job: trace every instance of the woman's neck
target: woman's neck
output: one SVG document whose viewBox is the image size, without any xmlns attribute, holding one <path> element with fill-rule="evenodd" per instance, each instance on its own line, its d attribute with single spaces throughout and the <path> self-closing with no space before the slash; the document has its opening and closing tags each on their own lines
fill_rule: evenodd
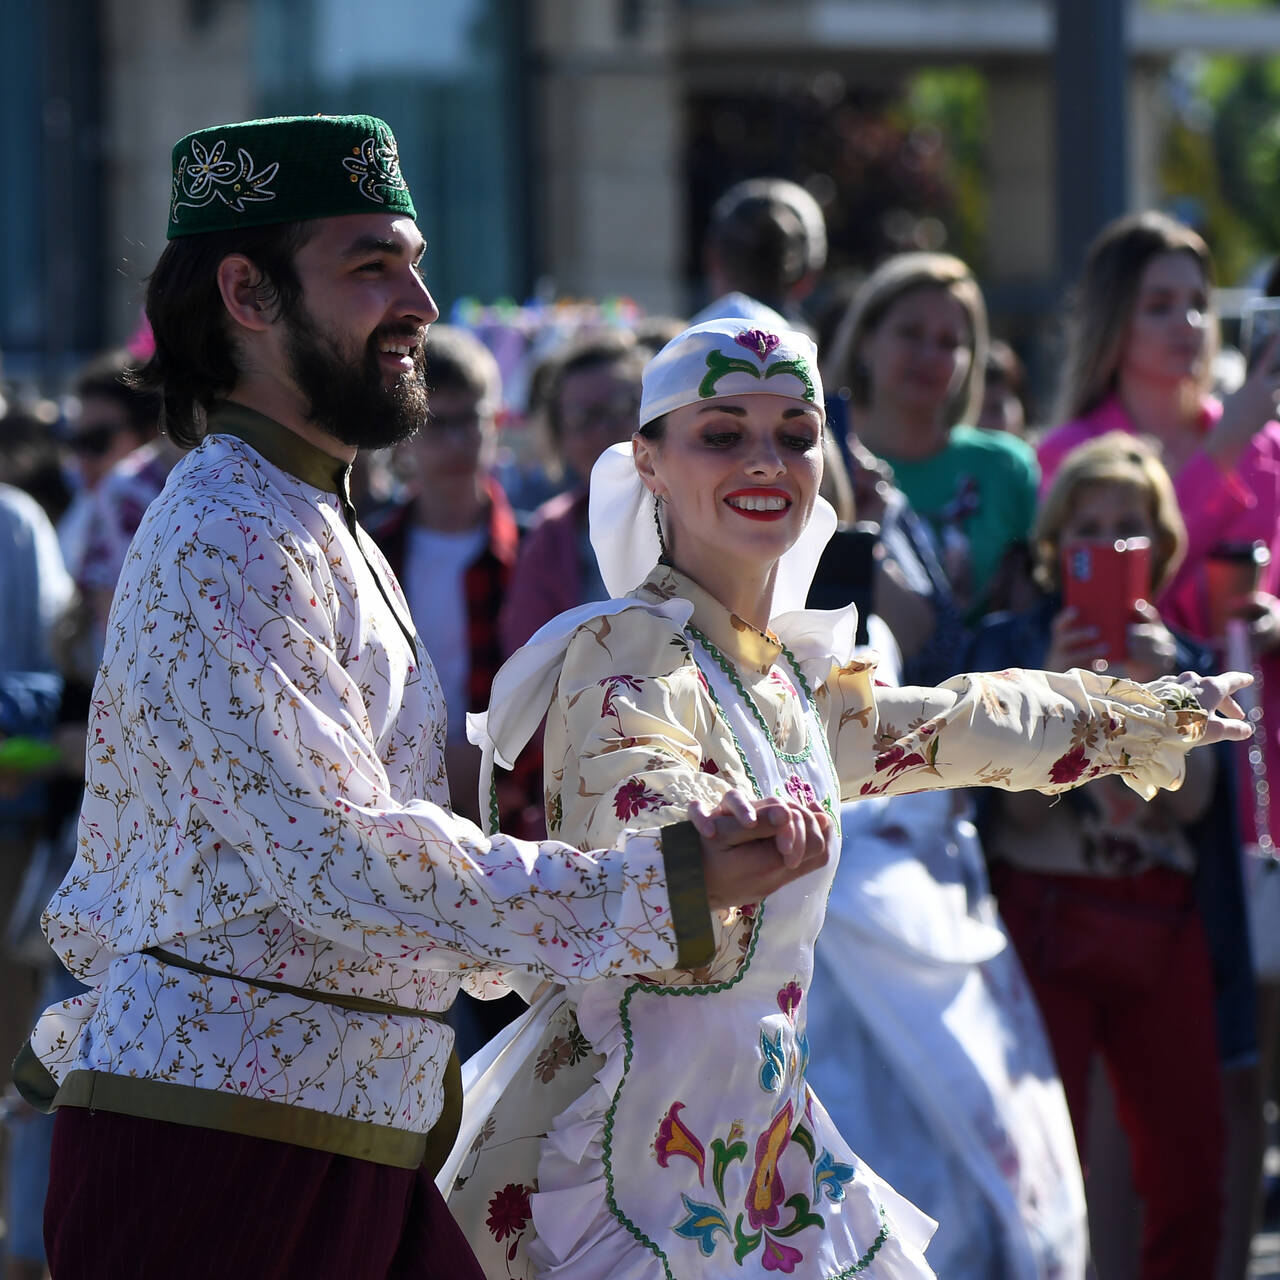
<svg viewBox="0 0 1280 1280">
<path fill-rule="evenodd" d="M 756 566 L 745 566 L 738 562 L 722 561 L 716 564 L 688 564 L 682 561 L 678 553 L 667 557 L 673 567 L 692 580 L 728 610 L 761 631 L 767 631 L 772 613 L 777 567 L 776 561 L 763 571 Z"/>
<path fill-rule="evenodd" d="M 1117 386 L 1117 397 L 1133 425 L 1135 433 L 1154 437 L 1166 446 L 1176 446 L 1195 433 L 1199 418 L 1199 397 L 1194 386 L 1186 382 L 1157 382 L 1122 377 Z"/>
<path fill-rule="evenodd" d="M 946 446 L 949 429 L 938 411 L 912 413 L 899 407 L 880 403 L 856 410 L 851 415 L 852 423 L 859 439 L 874 453 L 910 461 L 916 461 L 934 456 Z"/>
</svg>

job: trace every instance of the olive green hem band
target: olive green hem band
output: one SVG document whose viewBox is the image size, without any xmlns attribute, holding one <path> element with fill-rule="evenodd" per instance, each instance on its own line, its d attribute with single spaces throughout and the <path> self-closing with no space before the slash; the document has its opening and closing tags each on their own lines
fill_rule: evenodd
<svg viewBox="0 0 1280 1280">
<path fill-rule="evenodd" d="M 425 1166 L 433 1177 L 442 1168 L 456 1137 L 461 1118 L 462 1097 L 460 1064 L 453 1054 L 445 1071 L 443 1111 L 435 1126 L 425 1135 L 291 1105 L 150 1079 L 88 1070 L 71 1071 L 59 1087 L 27 1042 L 13 1064 L 13 1079 L 24 1099 L 46 1114 L 64 1105 L 104 1111 L 271 1140 L 403 1169 Z"/>
<path fill-rule="evenodd" d="M 672 921 L 677 943 L 677 967 L 684 969 L 700 968 L 711 962 L 715 953 L 715 941 L 706 887 L 701 837 L 691 822 L 684 821 L 662 827 L 660 834 Z"/>
</svg>

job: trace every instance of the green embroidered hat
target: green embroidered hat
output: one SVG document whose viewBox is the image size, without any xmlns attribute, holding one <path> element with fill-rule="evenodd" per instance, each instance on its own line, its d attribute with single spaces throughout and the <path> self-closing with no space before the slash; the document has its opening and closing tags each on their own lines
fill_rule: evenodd
<svg viewBox="0 0 1280 1280">
<path fill-rule="evenodd" d="M 191 133 L 176 143 L 172 155 L 173 177 L 168 230 L 168 239 L 207 232 L 369 212 L 417 215 L 401 172 L 396 142 L 388 124 L 370 115 L 271 118 L 211 127 Z"/>
</svg>

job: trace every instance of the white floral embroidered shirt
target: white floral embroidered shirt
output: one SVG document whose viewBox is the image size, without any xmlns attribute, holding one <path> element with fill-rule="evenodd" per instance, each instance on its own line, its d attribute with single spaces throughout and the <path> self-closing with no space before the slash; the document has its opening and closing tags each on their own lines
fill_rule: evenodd
<svg viewBox="0 0 1280 1280">
<path fill-rule="evenodd" d="M 236 406 L 225 406 L 206 440 L 179 463 L 138 530 L 118 586 L 90 718 L 86 793 L 74 866 L 46 912 L 46 932 L 61 960 L 90 989 L 42 1014 L 31 1047 L 58 1084 L 77 1070 L 179 1085 L 422 1134 L 439 1116 L 452 1031 L 414 1012 L 447 1010 L 460 985 L 483 997 L 502 992 L 504 971 L 520 967 L 567 980 L 668 967 L 678 954 L 661 848 L 654 831 L 629 834 L 604 856 L 484 835 L 448 810 L 443 760 L 445 713 L 436 678 L 393 577 L 324 474 L 291 475 L 238 437 L 280 427 Z M 254 979 L 399 1008 L 364 1012 L 254 986 Z M 239 980 L 197 973 L 147 954 L 153 948 Z"/>
</svg>

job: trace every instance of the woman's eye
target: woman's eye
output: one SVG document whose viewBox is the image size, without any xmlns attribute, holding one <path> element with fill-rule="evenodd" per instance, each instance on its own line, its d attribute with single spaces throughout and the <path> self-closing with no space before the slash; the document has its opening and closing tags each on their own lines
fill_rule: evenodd
<svg viewBox="0 0 1280 1280">
<path fill-rule="evenodd" d="M 816 446 L 817 442 L 816 438 L 806 435 L 793 435 L 789 434 L 782 437 L 782 442 L 786 448 L 799 452 L 805 452 Z"/>
<path fill-rule="evenodd" d="M 713 448 L 728 448 L 733 446 L 740 440 L 740 433 L 733 430 L 725 431 L 710 431 L 704 434 L 703 440 L 706 445 Z"/>
</svg>

